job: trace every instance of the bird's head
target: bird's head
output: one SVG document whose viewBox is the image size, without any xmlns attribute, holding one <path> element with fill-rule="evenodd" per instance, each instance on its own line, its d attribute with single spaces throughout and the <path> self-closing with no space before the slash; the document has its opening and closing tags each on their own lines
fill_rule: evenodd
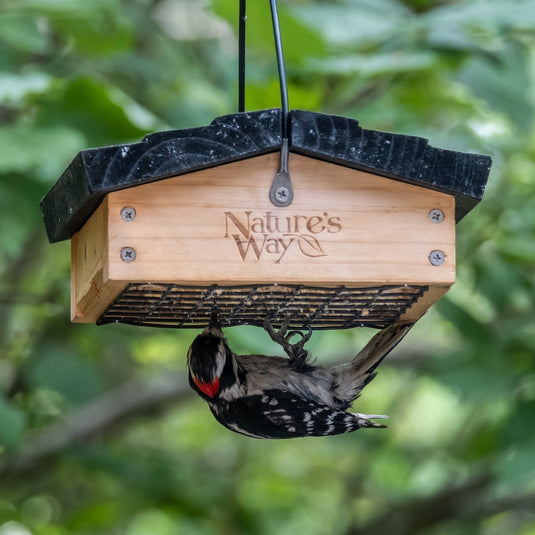
<svg viewBox="0 0 535 535">
<path fill-rule="evenodd" d="M 220 379 L 226 364 L 227 360 L 232 354 L 225 340 L 217 319 L 212 316 L 209 326 L 199 335 L 195 338 L 188 351 L 187 359 L 192 385 L 198 392 L 212 399 L 218 395 L 220 390 Z"/>
</svg>

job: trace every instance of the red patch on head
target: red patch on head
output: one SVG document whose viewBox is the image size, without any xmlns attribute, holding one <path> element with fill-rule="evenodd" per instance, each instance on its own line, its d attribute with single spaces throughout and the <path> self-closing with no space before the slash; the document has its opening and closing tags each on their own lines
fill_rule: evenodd
<svg viewBox="0 0 535 535">
<path fill-rule="evenodd" d="M 195 384 L 203 393 L 212 398 L 219 392 L 219 377 L 216 377 L 212 382 L 208 383 L 203 382 L 197 379 L 192 375 L 192 379 Z"/>
</svg>

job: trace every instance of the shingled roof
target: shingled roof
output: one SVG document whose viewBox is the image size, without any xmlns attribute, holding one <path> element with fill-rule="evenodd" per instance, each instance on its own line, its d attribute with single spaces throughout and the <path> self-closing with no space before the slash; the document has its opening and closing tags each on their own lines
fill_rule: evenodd
<svg viewBox="0 0 535 535">
<path fill-rule="evenodd" d="M 167 131 L 150 134 L 137 143 L 82 150 L 74 159 L 40 203 L 49 239 L 54 242 L 68 239 L 81 228 L 106 195 L 111 192 L 280 150 L 281 140 L 281 109 L 269 109 L 253 112 L 233 114 L 217 118 L 208 126 L 190 129 Z M 290 152 L 352 168 L 453 195 L 456 200 L 456 220 L 460 221 L 482 198 L 491 165 L 491 157 L 434 148 L 423 138 L 363 129 L 355 119 L 292 109 L 290 113 Z"/>
</svg>

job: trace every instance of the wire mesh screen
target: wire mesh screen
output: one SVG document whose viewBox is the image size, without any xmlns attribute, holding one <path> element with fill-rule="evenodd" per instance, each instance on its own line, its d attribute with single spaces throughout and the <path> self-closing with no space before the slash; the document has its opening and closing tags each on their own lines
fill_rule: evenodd
<svg viewBox="0 0 535 535">
<path fill-rule="evenodd" d="M 98 320 L 98 325 L 116 322 L 137 325 L 174 328 L 195 328 L 207 326 L 213 308 L 217 308 L 222 326 L 250 325 L 263 326 L 264 320 L 269 317 L 274 326 L 280 325 L 287 316 L 291 328 L 302 328 L 308 325 L 314 329 L 340 329 L 360 326 L 364 327 L 383 328 L 395 322 L 404 313 L 428 290 L 428 286 L 405 285 L 353 288 L 343 287 L 314 287 L 284 284 L 232 286 L 183 286 L 171 284 L 130 283 Z"/>
</svg>

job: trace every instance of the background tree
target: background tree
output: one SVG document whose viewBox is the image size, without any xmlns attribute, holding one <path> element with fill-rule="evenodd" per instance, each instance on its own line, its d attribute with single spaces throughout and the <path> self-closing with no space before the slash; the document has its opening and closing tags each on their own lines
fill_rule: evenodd
<svg viewBox="0 0 535 535">
<path fill-rule="evenodd" d="M 69 243 L 48 245 L 37 203 L 76 153 L 84 148 L 136 141 L 149 131 L 207 125 L 216 115 L 237 112 L 236 0 L 3 0 L 0 10 L 0 535 L 128 534 L 321 534 L 532 535 L 535 531 L 535 363 L 535 192 L 535 79 L 535 2 L 531 0 L 281 0 L 279 7 L 288 74 L 291 107 L 351 116 L 367 128 L 428 137 L 432 146 L 491 154 L 495 162 L 483 203 L 458 225 L 458 282 L 419 324 L 382 368 L 358 405 L 361 411 L 390 413 L 390 429 L 322 439 L 264 442 L 232 434 L 215 423 L 201 400 L 191 395 L 185 381 L 185 352 L 196 332 L 69 324 Z M 248 2 L 247 110 L 279 106 L 279 93 L 268 2 Z M 357 330 L 315 333 L 309 348 L 322 361 L 351 358 L 369 334 Z M 276 351 L 259 329 L 242 327 L 227 330 L 238 351 Z"/>
</svg>

